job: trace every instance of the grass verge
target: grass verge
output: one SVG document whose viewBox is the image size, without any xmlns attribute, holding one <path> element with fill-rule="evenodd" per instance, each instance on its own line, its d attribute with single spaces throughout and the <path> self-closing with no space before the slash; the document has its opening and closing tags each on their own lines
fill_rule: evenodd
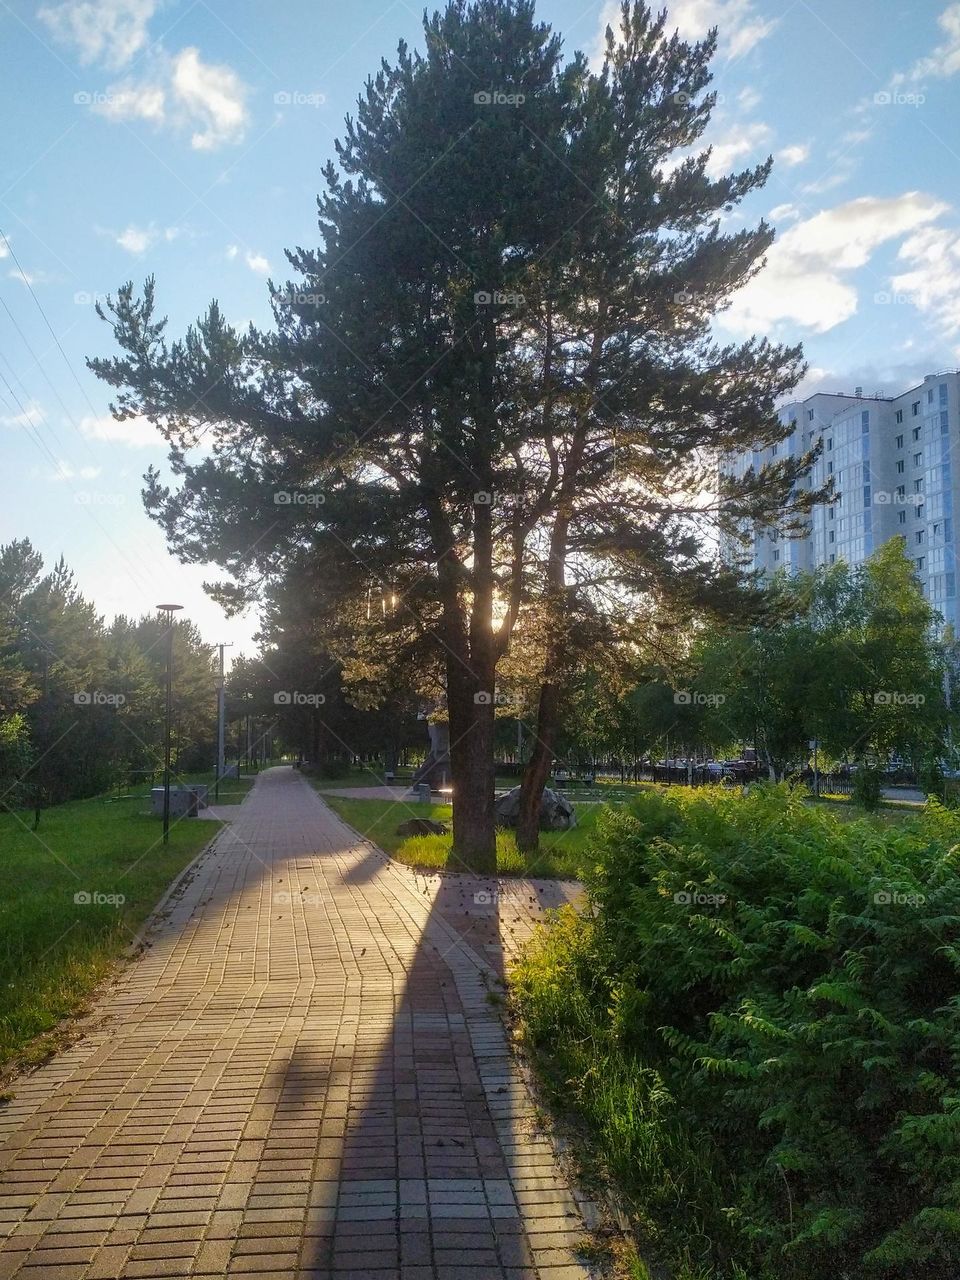
<svg viewBox="0 0 960 1280">
<path fill-rule="evenodd" d="M 218 830 L 218 823 L 188 818 L 171 824 L 169 845 L 162 845 L 160 820 L 149 815 L 142 796 L 116 801 L 96 799 L 65 804 L 44 810 L 39 832 L 31 832 L 32 814 L 0 812 L 0 1046 L 0 1072 L 40 1062 L 59 1046 L 62 1037 L 56 1029 L 62 1020 L 82 1012 L 89 994 L 105 979 L 171 881 Z M 96 894 L 114 901 L 97 901 Z M 89 894 L 89 902 L 75 896 Z"/>
<path fill-rule="evenodd" d="M 409 817 L 424 817 L 451 824 L 452 806 L 413 802 L 339 797 L 325 794 L 324 799 L 336 813 L 363 835 L 399 861 L 421 869 L 458 871 L 465 869 L 451 859 L 452 835 L 438 835 L 406 837 L 397 834 L 396 828 Z M 589 860 L 589 846 L 599 806 L 583 806 L 577 810 L 578 826 L 567 832 L 541 832 L 540 851 L 533 859 L 526 858 L 518 851 L 513 833 L 502 829 L 497 836 L 497 864 L 499 874 L 534 876 L 548 878 L 580 878 Z"/>
</svg>

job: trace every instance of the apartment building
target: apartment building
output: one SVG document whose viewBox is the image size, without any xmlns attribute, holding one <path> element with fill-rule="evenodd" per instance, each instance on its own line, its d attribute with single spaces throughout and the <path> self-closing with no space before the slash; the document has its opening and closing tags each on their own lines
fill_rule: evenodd
<svg viewBox="0 0 960 1280">
<path fill-rule="evenodd" d="M 804 452 L 822 437 L 822 453 L 804 485 L 819 487 L 832 477 L 837 500 L 815 507 L 806 536 L 788 540 L 758 529 L 748 530 L 747 548 L 727 545 L 724 553 L 747 553 L 755 567 L 769 573 L 782 569 L 795 572 L 843 560 L 856 566 L 893 535 L 903 537 L 925 595 L 946 621 L 957 624 L 957 585 L 954 510 L 960 510 L 960 370 L 927 374 L 921 383 L 897 396 L 864 395 L 861 387 L 850 394 L 817 393 L 804 400 L 790 403 L 779 410 L 782 423 L 791 427 L 790 436 L 774 446 L 727 457 L 722 468 L 735 476 L 781 457 Z"/>
</svg>

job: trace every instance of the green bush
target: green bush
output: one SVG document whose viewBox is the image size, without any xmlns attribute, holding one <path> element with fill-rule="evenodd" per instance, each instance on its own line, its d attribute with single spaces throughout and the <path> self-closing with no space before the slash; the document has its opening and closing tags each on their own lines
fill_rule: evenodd
<svg viewBox="0 0 960 1280">
<path fill-rule="evenodd" d="M 883 777 L 878 769 L 862 764 L 855 770 L 851 795 L 853 801 L 867 811 L 874 811 L 879 808 L 882 797 Z"/>
<path fill-rule="evenodd" d="M 672 1265 L 710 1276 L 786 1280 L 954 1278 L 960 1273 L 960 890 L 960 818 L 931 801 L 916 819 L 895 827 L 839 820 L 782 787 L 763 786 L 749 794 L 641 795 L 630 811 L 608 812 L 602 820 L 589 911 L 563 914 L 535 939 L 515 973 L 514 996 L 524 1027 L 558 1093 L 581 1110 L 613 1172 Z"/>
</svg>

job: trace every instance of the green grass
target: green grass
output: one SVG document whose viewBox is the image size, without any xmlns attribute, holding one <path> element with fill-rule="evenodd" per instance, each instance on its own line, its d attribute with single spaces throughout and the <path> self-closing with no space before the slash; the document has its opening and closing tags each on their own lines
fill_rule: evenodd
<svg viewBox="0 0 960 1280">
<path fill-rule="evenodd" d="M 62 1020 L 82 1010 L 88 997 L 110 971 L 172 879 L 217 832 L 218 823 L 190 818 L 172 823 L 169 845 L 162 846 L 160 820 L 149 815 L 144 797 L 119 800 L 95 799 L 55 806 L 43 812 L 39 832 L 32 833 L 32 813 L 0 813 L 0 1041 L 0 1068 L 42 1060 L 60 1043 L 62 1032 L 56 1030 Z M 74 902 L 77 892 L 124 896 L 122 904 Z"/>
<path fill-rule="evenodd" d="M 397 834 L 396 828 L 409 817 L 427 817 L 450 824 L 452 811 L 449 805 L 348 798 L 326 795 L 325 800 L 336 813 L 363 835 L 396 859 L 412 867 L 435 870 L 464 870 L 450 856 L 452 835 L 404 837 Z M 497 838 L 497 861 L 499 874 L 524 875 L 552 878 L 579 878 L 589 858 L 589 841 L 598 816 L 599 805 L 577 809 L 578 826 L 568 832 L 541 832 L 540 853 L 531 860 L 525 859 L 517 849 L 513 832 L 499 830 Z"/>
<path fill-rule="evenodd" d="M 226 777 L 221 779 L 218 799 L 214 799 L 215 771 L 211 770 L 206 772 L 186 774 L 182 780 L 186 782 L 206 784 L 209 788 L 208 803 L 212 805 L 233 805 L 242 803 L 257 778 L 255 774 L 244 774 L 239 778 Z"/>
</svg>

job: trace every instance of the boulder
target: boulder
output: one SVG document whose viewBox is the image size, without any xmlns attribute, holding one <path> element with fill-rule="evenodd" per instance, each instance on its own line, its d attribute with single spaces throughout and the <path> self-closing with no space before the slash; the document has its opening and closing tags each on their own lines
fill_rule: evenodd
<svg viewBox="0 0 960 1280">
<path fill-rule="evenodd" d="M 549 831 L 566 830 L 576 826 L 576 816 L 572 804 L 562 795 L 547 787 L 543 793 L 540 806 L 540 829 Z M 498 825 L 506 827 L 516 827 L 519 814 L 520 794 L 519 785 L 498 797 L 495 804 L 495 814 Z"/>
<path fill-rule="evenodd" d="M 399 825 L 396 830 L 396 834 L 403 836 L 412 836 L 436 834 L 441 835 L 448 834 L 449 828 L 443 823 L 431 819 L 415 817 L 407 820 Z"/>
</svg>

